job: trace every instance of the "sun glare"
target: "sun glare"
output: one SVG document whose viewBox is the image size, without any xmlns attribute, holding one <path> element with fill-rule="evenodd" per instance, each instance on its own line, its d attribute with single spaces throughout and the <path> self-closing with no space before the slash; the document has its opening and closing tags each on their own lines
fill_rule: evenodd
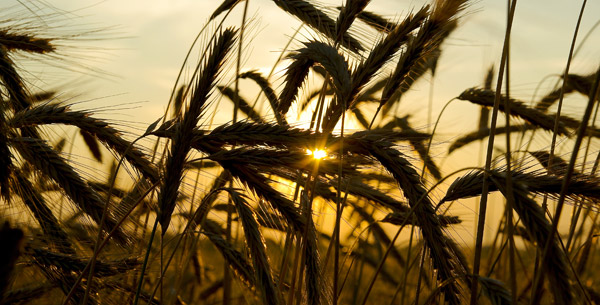
<svg viewBox="0 0 600 305">
<path fill-rule="evenodd" d="M 314 159 L 321 159 L 327 156 L 327 152 L 326 151 L 321 149 L 317 149 L 313 151 L 314 150 L 307 149 L 306 151 L 308 155 L 312 155 Z"/>
</svg>

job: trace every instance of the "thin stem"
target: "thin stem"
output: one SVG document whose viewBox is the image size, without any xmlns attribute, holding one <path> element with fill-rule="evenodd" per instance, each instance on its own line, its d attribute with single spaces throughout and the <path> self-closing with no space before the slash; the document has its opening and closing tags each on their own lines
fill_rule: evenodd
<svg viewBox="0 0 600 305">
<path fill-rule="evenodd" d="M 536 275 L 533 283 L 531 305 L 542 294 L 538 291 L 541 289 L 542 277 L 544 270 L 543 266 L 550 246 L 554 238 L 554 232 L 557 228 L 564 201 L 564 193 L 569 182 L 566 179 L 570 179 L 574 166 L 574 161 L 573 157 L 577 156 L 582 137 L 578 134 L 574 151 L 572 151 L 571 160 L 569 166 L 570 170 L 569 177 L 565 176 L 561 190 L 561 194 L 558 201 L 550 235 L 547 240 L 546 244 L 543 251 L 541 260 L 542 266 Z M 587 0 L 583 0 L 573 36 L 565 69 L 563 76 L 563 82 L 559 97 L 558 108 L 556 113 L 554 129 L 550 150 L 550 155 L 548 161 L 548 169 L 552 168 L 552 161 L 554 153 L 560 116 L 568 74 L 574 53 L 576 41 Z M 586 115 L 588 111 L 591 115 L 591 109 L 595 96 L 595 90 L 598 88 L 592 88 L 593 94 L 590 95 L 590 101 L 588 104 L 589 111 L 586 108 Z M 589 114 L 586 121 L 582 120 L 579 133 L 587 128 L 587 120 L 589 120 Z M 544 202 L 548 199 L 545 195 Z"/>
<path fill-rule="evenodd" d="M 148 244 L 144 260 L 141 271 L 140 277 L 138 281 L 138 284 L 135 297 L 133 304 L 133 305 L 137 305 L 138 303 L 140 294 L 142 289 L 145 272 L 149 258 L 154 237 L 156 233 L 159 221 L 159 218 L 157 217 L 154 223 L 154 225 L 150 236 L 150 240 Z"/>
<path fill-rule="evenodd" d="M 566 197 L 566 192 L 569 186 L 570 181 L 573 176 L 574 167 L 576 162 L 578 153 L 584 137 L 590 119 L 594 104 L 597 98 L 598 88 L 600 84 L 600 69 L 598 69 L 584 114 L 571 155 L 567 170 L 563 179 L 559 198 L 557 203 L 555 215 L 552 224 L 551 230 L 542 253 L 542 264 L 538 274 L 536 276 L 536 280 L 533 291 L 532 304 L 533 304 L 541 298 L 542 275 L 545 271 L 545 263 L 548 258 L 548 253 L 551 245 L 557 233 L 557 229 L 560 218 Z"/>
<path fill-rule="evenodd" d="M 513 191 L 512 171 L 511 166 L 512 159 L 511 152 L 510 121 L 510 105 L 509 101 L 510 93 L 510 39 L 507 39 L 506 44 L 506 81 L 505 88 L 507 97 L 504 102 L 505 112 L 505 125 L 507 129 L 506 138 L 506 194 L 505 196 L 507 200 L 506 219 L 509 248 L 509 282 L 511 290 L 512 302 L 513 304 L 517 304 L 517 284 L 515 262 L 514 226 L 513 221 L 513 209 L 515 205 L 515 201 Z M 510 13 L 510 0 L 508 0 L 507 3 L 508 13 Z"/>
<path fill-rule="evenodd" d="M 473 305 L 477 304 L 478 288 L 478 282 L 477 278 L 480 268 L 482 247 L 488 196 L 490 171 L 493 152 L 493 146 L 495 138 L 495 132 L 500 101 L 502 84 L 508 49 L 508 43 L 510 36 L 516 5 L 516 0 L 513 0 L 510 9 L 507 26 L 505 34 L 504 43 L 500 64 L 497 82 L 496 92 L 492 114 L 490 130 L 490 135 L 488 139 L 488 143 L 481 198 L 480 202 L 476 243 L 473 267 L 473 279 L 471 285 L 471 299 L 470 304 Z"/>
</svg>

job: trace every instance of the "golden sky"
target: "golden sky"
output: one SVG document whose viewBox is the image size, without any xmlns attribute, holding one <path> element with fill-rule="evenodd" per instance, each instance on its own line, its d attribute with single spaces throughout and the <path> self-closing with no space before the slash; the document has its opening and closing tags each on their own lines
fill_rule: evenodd
<svg viewBox="0 0 600 305">
<path fill-rule="evenodd" d="M 105 29 L 98 34 L 90 34 L 92 38 L 99 37 L 103 39 L 87 41 L 85 35 L 78 41 L 76 37 L 69 45 L 85 45 L 76 51 L 65 48 L 68 60 L 62 65 L 67 66 L 74 62 L 98 72 L 71 74 L 65 72 L 47 78 L 48 87 L 76 82 L 85 84 L 76 88 L 65 88 L 73 94 L 82 94 L 86 98 L 102 98 L 103 102 L 120 104 L 132 102 L 145 102 L 135 112 L 134 121 L 152 122 L 164 109 L 180 67 L 192 41 L 220 1 L 204 0 L 126 0 L 86 1 L 55 0 L 51 2 L 42 1 L 3 3 L 3 7 L 12 7 L 13 11 L 31 15 L 27 10 L 51 13 L 62 12 L 62 16 L 56 17 L 55 32 L 61 33 L 61 26 L 66 25 L 69 33 L 75 33 L 79 30 Z M 581 1 L 549 0 L 530 0 L 518 2 L 513 30 L 511 61 L 511 92 L 525 99 L 529 98 L 537 85 L 545 76 L 560 74 L 565 64 Z M 438 113 L 444 103 L 465 89 L 481 84 L 483 76 L 490 65 L 497 62 L 500 56 L 506 17 L 506 1 L 492 0 L 472 1 L 465 12 L 461 25 L 446 43 L 435 83 L 433 113 Z M 252 19 L 242 70 L 255 69 L 269 71 L 280 51 L 300 23 L 282 12 L 269 0 L 250 0 L 249 15 Z M 574 73 L 590 73 L 599 63 L 600 35 L 597 30 L 590 37 L 572 66 Z M 373 0 L 367 9 L 393 19 L 399 19 L 412 9 L 418 8 L 426 1 L 393 1 Z M 600 5 L 597 1 L 589 1 L 581 26 L 580 40 L 598 20 Z M 421 103 L 412 103 L 408 97 L 401 110 L 416 115 L 426 115 Z M 414 100 L 428 99 L 429 85 L 426 81 L 418 85 L 412 96 Z M 228 25 L 238 25 L 241 19 L 241 5 L 229 19 Z M 550 88 L 556 79 L 555 75 L 546 80 L 542 88 Z M 454 113 L 468 111 L 471 105 L 459 105 Z M 332 7 L 341 5 L 342 0 L 321 2 Z"/>
<path fill-rule="evenodd" d="M 64 40 L 58 62 L 51 58 L 45 62 L 33 62 L 32 86 L 42 89 L 55 89 L 65 93 L 59 97 L 74 103 L 84 101 L 83 108 L 109 106 L 118 109 L 116 119 L 140 123 L 140 128 L 162 115 L 181 66 L 192 41 L 221 1 L 205 0 L 120 0 L 90 1 L 55 0 L 50 3 L 45 1 L 2 1 L 3 15 L 13 17 L 26 16 L 37 26 L 48 26 L 47 33 L 66 36 L 79 33 L 84 34 Z M 513 95 L 526 101 L 531 100 L 536 88 L 540 83 L 539 95 L 550 90 L 564 69 L 581 2 L 574 0 L 520 0 L 517 5 L 511 43 L 511 91 Z M 506 23 L 506 1 L 494 0 L 474 1 L 465 11 L 458 29 L 445 43 L 438 73 L 433 83 L 433 117 L 437 116 L 445 103 L 467 88 L 480 85 L 489 66 L 499 61 Z M 282 11 L 269 0 L 249 0 L 249 31 L 246 37 L 243 57 L 242 70 L 258 69 L 265 74 L 269 72 L 279 53 L 300 23 Z M 442 118 L 435 142 L 448 142 L 458 135 L 473 130 L 477 123 L 478 107 L 458 100 L 452 104 Z M 428 76 L 415 86 L 413 91 L 404 98 L 399 110 L 402 114 L 411 114 L 413 127 L 427 129 L 427 105 L 432 79 Z M 600 59 L 600 31 L 595 30 L 580 49 L 571 69 L 572 73 L 587 74 L 597 69 Z M 409 1 L 373 0 L 367 9 L 394 20 L 399 20 L 412 10 L 420 8 L 426 1 Z M 475 166 L 481 157 L 471 151 L 453 155 L 443 161 L 445 173 L 468 166 Z M 579 36 L 579 42 L 599 20 L 600 2 L 590 0 L 583 18 Z M 224 102 L 218 107 L 224 115 L 216 115 L 216 123 L 224 123 L 231 119 L 229 104 Z M 227 25 L 240 26 L 242 5 L 239 5 L 228 20 Z M 574 103 L 566 106 L 565 111 L 579 118 L 584 103 Z M 254 86 L 243 86 L 242 95 L 252 98 L 257 95 Z M 291 49 L 299 47 L 301 42 L 311 37 L 304 31 L 292 44 Z M 378 37 L 366 37 L 367 31 L 359 29 L 355 32 L 367 41 L 375 42 Z M 343 4 L 339 1 L 322 1 L 326 5 L 333 7 Z M 191 64 L 195 64 L 200 48 L 193 50 Z M 216 26 L 213 22 L 207 29 L 207 33 L 212 33 Z M 275 84 L 282 74 L 277 72 L 272 79 Z M 189 65 L 182 74 L 189 77 L 191 70 Z M 439 150 L 435 152 L 445 158 L 445 150 Z M 277 71 L 286 68 L 284 62 Z M 540 145 L 547 145 L 548 141 L 542 140 Z"/>
</svg>

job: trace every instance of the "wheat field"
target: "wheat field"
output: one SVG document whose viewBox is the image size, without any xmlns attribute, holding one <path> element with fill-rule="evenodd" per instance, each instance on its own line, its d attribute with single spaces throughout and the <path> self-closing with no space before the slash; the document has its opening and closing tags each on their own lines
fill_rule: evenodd
<svg viewBox="0 0 600 305">
<path fill-rule="evenodd" d="M 115 106 L 86 107 L 79 99 L 28 81 L 38 72 L 21 63 L 30 60 L 69 66 L 63 54 L 72 46 L 60 43 L 69 37 L 47 37 L 38 18 L 0 20 L 0 224 L 0 304 L 439 304 L 600 304 L 598 268 L 598 206 L 600 202 L 600 180 L 596 172 L 600 160 L 597 121 L 600 74 L 597 61 L 586 73 L 570 70 L 581 34 L 576 26 L 566 66 L 558 70 L 554 87 L 540 89 L 530 101 L 511 94 L 511 47 L 512 19 L 519 10 L 516 0 L 509 1 L 502 54 L 471 88 L 458 88 L 458 94 L 437 114 L 426 101 L 418 101 L 429 117 L 426 125 L 399 106 L 419 82 L 434 79 L 446 45 L 474 4 L 468 0 L 436 0 L 400 13 L 393 19 L 371 12 L 368 0 L 345 0 L 338 8 L 307 0 L 272 0 L 267 3 L 303 25 L 279 51 L 280 57 L 269 73 L 246 65 L 251 37 L 253 22 L 247 11 L 250 0 L 225 0 L 215 4 L 186 57 L 164 105 L 165 112 L 146 126 L 101 116 Z M 452 135 L 440 121 L 449 104 L 463 104 L 476 110 L 477 117 L 465 117 L 472 130 Z M 449 170 L 445 160 L 469 148 L 482 158 L 479 166 L 453 164 L 460 170 Z M 573 111 L 566 102 L 579 101 L 581 110 Z M 493 210 L 497 216 L 492 222 L 485 216 Z"/>
</svg>

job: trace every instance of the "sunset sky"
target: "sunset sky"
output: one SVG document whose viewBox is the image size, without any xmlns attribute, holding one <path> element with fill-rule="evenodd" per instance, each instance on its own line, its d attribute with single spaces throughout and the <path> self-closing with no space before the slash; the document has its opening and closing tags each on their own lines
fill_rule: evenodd
<svg viewBox="0 0 600 305">
<path fill-rule="evenodd" d="M 26 16 L 36 25 L 46 23 L 49 33 L 65 36 L 84 33 L 80 36 L 58 41 L 60 62 L 52 59 L 45 62 L 59 67 L 54 69 L 34 61 L 32 70 L 43 76 L 31 82 L 41 89 L 52 88 L 64 93 L 61 97 L 73 102 L 88 101 L 83 107 L 118 106 L 131 109 L 115 111 L 119 120 L 141 123 L 140 128 L 162 115 L 181 66 L 193 40 L 221 1 L 195 0 L 180 0 L 80 1 L 56 0 L 51 2 L 41 1 L 3 3 L 5 16 L 16 18 Z M 550 0 L 518 1 L 511 42 L 511 95 L 530 102 L 536 88 L 542 80 L 538 96 L 551 90 L 564 68 L 580 8 L 581 1 Z M 490 65 L 499 63 L 506 22 L 506 1 L 482 0 L 471 2 L 464 12 L 458 28 L 443 46 L 443 52 L 434 83 L 432 115 L 435 120 L 444 104 L 467 88 L 481 85 L 485 74 Z M 248 14 L 250 20 L 246 37 L 241 71 L 258 69 L 266 75 L 293 33 L 301 23 L 283 12 L 271 0 L 250 0 Z M 459 134 L 472 131 L 477 123 L 478 108 L 466 102 L 459 101 L 452 104 L 442 118 L 436 141 L 448 141 Z M 427 74 L 403 100 L 400 106 L 400 115 L 411 114 L 411 124 L 418 128 L 427 128 L 427 102 L 429 98 L 431 78 Z M 571 68 L 572 73 L 585 74 L 593 72 L 600 62 L 600 30 L 595 30 L 579 50 Z M 429 1 L 393 1 L 373 0 L 366 9 L 394 20 L 398 20 Z M 578 41 L 582 40 L 598 20 L 599 1 L 589 1 L 583 18 Z M 231 121 L 231 103 L 224 101 L 218 106 L 223 114 L 215 116 L 215 124 Z M 240 27 L 243 5 L 237 6 L 225 25 Z M 242 83 L 241 94 L 253 100 L 258 89 L 251 83 Z M 184 78 L 188 80 L 201 48 L 195 47 L 189 64 L 184 71 Z M 378 37 L 367 37 L 367 27 L 363 24 L 353 31 L 366 42 L 376 42 Z M 579 117 L 584 104 L 575 102 L 565 106 L 565 111 Z M 311 38 L 309 32 L 302 32 L 291 45 L 289 49 L 300 48 L 301 42 Z M 280 65 L 270 80 L 276 85 L 288 63 Z M 341 5 L 342 0 L 321 2 L 324 6 L 333 7 Z M 217 23 L 211 22 L 204 33 L 213 34 Z M 202 47 L 207 40 L 206 34 L 199 40 Z M 235 65 L 232 59 L 229 65 L 229 74 Z M 444 163 L 451 168 L 453 163 L 451 158 Z"/>
<path fill-rule="evenodd" d="M 220 2 L 211 0 L 85 1 L 56 0 L 49 2 L 43 1 L 23 2 L 27 8 L 15 1 L 9 15 L 31 15 L 26 9 L 42 8 L 44 12 L 59 13 L 57 24 L 47 23 L 57 28 L 49 33 L 65 33 L 61 26 L 71 34 L 83 30 L 102 30 L 98 33 L 85 35 L 67 42 L 67 46 L 80 46 L 75 49 L 64 48 L 65 62 L 59 66 L 69 66 L 72 62 L 81 65 L 83 73 L 61 73 L 47 76 L 43 81 L 84 98 L 102 98 L 104 103 L 144 102 L 132 120 L 151 123 L 163 111 L 184 58 L 194 38 Z M 542 86 L 547 89 L 552 86 L 565 64 L 581 1 L 538 0 L 518 2 L 513 30 L 511 61 L 511 88 L 515 95 L 524 99 L 530 98 L 535 88 L 543 78 L 552 75 Z M 434 114 L 438 113 L 444 103 L 465 89 L 480 84 L 488 67 L 499 60 L 505 27 L 506 1 L 472 1 L 465 11 L 458 29 L 445 44 L 434 91 Z M 250 26 L 242 70 L 257 69 L 268 73 L 281 50 L 300 23 L 284 13 L 269 0 L 251 0 L 249 6 Z M 589 73 L 597 67 L 600 51 L 600 32 L 595 30 L 579 53 L 572 67 L 574 73 Z M 367 9 L 394 20 L 400 19 L 413 9 L 421 7 L 425 1 L 387 1 L 373 0 Z M 597 19 L 600 5 L 597 1 L 590 1 L 583 18 L 579 40 L 590 31 Z M 429 87 L 426 80 L 420 84 L 413 93 L 414 99 L 428 99 Z M 402 105 L 405 112 L 424 115 L 422 104 L 407 102 Z M 226 24 L 239 26 L 243 5 L 239 5 Z M 85 84 L 85 92 L 81 92 L 82 85 L 74 89 L 64 85 L 74 82 Z M 342 0 L 322 2 L 332 7 L 340 5 Z M 298 47 L 303 38 L 299 35 L 290 48 Z M 457 109 L 471 109 L 470 105 L 462 104 Z M 207 32 L 212 33 L 216 25 L 211 24 Z M 271 79 L 276 82 L 280 73 Z"/>
<path fill-rule="evenodd" d="M 4 15 L 17 19 L 24 15 L 37 27 L 49 26 L 48 32 L 68 39 L 57 41 L 60 60 L 30 61 L 32 74 L 30 81 L 33 88 L 58 90 L 62 94 L 58 97 L 72 103 L 85 102 L 81 108 L 110 106 L 102 115 L 137 125 L 141 129 L 163 114 L 182 63 L 193 40 L 220 2 L 204 0 L 175 0 L 83 1 L 55 0 L 50 3 L 45 1 L 19 2 L 3 1 Z M 538 96 L 550 90 L 564 69 L 581 2 L 573 0 L 530 0 L 518 2 L 512 35 L 510 76 L 512 95 L 529 102 L 539 84 Z M 481 85 L 487 69 L 499 61 L 506 23 L 506 1 L 481 0 L 472 2 L 464 12 L 458 28 L 443 46 L 443 54 L 434 83 L 432 118 L 437 116 L 445 103 L 467 88 Z M 245 39 L 242 70 L 258 69 L 266 75 L 271 69 L 280 52 L 301 22 L 284 13 L 271 0 L 249 0 L 249 29 Z M 443 145 L 459 135 L 474 130 L 477 123 L 478 107 L 458 100 L 452 104 L 442 118 L 435 140 L 436 145 Z M 427 102 L 429 98 L 431 79 L 428 74 L 403 100 L 400 106 L 400 115 L 410 114 L 413 127 L 427 129 Z M 571 67 L 571 73 L 588 74 L 596 70 L 600 61 L 600 30 L 595 30 L 580 49 Z M 399 20 L 412 10 L 420 8 L 426 1 L 393 1 L 373 0 L 367 9 L 393 20 Z M 462 167 L 477 165 L 482 157 L 466 151 L 446 157 L 446 151 L 434 146 L 434 156 L 441 156 L 445 174 Z M 583 18 L 578 42 L 599 22 L 600 2 L 590 0 Z M 215 117 L 215 124 L 231 121 L 231 104 L 223 100 Z M 576 100 L 565 106 L 565 112 L 579 118 L 585 105 Z M 239 26 L 243 4 L 239 5 L 228 19 L 226 25 Z M 201 49 L 196 47 L 189 65 L 184 70 L 184 79 L 188 79 Z M 242 94 L 252 100 L 256 95 L 256 87 L 242 84 Z M 289 48 L 296 49 L 311 36 L 303 31 Z M 359 28 L 354 32 L 366 42 L 376 42 L 378 37 L 364 37 L 369 31 Z M 278 82 L 287 63 L 280 65 L 271 79 L 274 84 Z M 332 7 L 341 5 L 343 1 L 324 1 L 324 5 Z M 213 21 L 205 32 L 212 34 L 217 26 Z M 545 139 L 538 142 L 544 146 L 549 142 Z M 207 41 L 205 34 L 200 45 Z M 233 60 L 229 65 L 231 74 Z M 84 33 L 75 37 L 67 36 Z"/>
</svg>

